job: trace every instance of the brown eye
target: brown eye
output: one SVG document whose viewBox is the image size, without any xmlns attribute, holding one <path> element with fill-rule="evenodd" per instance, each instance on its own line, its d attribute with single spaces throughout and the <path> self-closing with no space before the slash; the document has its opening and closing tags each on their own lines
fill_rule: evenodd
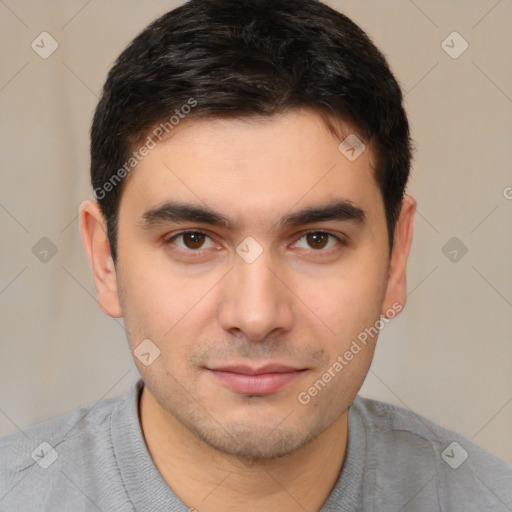
<svg viewBox="0 0 512 512">
<path fill-rule="evenodd" d="M 295 244 L 295 246 L 302 249 L 311 250 L 318 252 L 325 252 L 338 246 L 340 248 L 345 245 L 344 241 L 339 237 L 327 231 L 311 231 L 304 234 Z"/>
<path fill-rule="evenodd" d="M 206 249 L 213 248 L 215 244 L 209 235 L 200 231 L 186 231 L 175 235 L 165 241 L 166 245 L 176 245 L 179 249 L 190 252 L 199 252 L 198 249 Z"/>
<path fill-rule="evenodd" d="M 199 249 L 204 243 L 206 237 L 205 234 L 198 232 L 188 232 L 182 234 L 184 244 L 187 248 L 192 249 Z"/>
<path fill-rule="evenodd" d="M 306 238 L 308 245 L 314 249 L 323 249 L 327 244 L 329 240 L 329 234 L 325 233 L 317 232 L 319 233 L 310 233 L 306 235 Z"/>
</svg>

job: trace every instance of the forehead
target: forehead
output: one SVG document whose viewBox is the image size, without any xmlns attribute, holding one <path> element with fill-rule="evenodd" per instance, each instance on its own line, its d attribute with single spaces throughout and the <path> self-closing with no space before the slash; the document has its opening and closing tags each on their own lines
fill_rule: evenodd
<svg viewBox="0 0 512 512">
<path fill-rule="evenodd" d="M 375 179 L 370 148 L 366 148 L 356 159 L 347 158 L 347 153 L 340 150 L 340 141 L 349 136 L 349 140 L 360 135 L 347 124 L 338 124 L 340 137 L 335 136 L 327 127 L 323 119 L 313 111 L 301 110 L 264 118 L 219 118 L 185 119 L 173 130 L 168 138 L 156 144 L 133 170 L 125 186 L 121 200 L 130 210 L 140 215 L 149 207 L 175 199 L 207 205 L 218 211 L 229 211 L 236 217 L 245 216 L 280 215 L 299 203 L 304 207 L 308 202 L 314 204 L 342 196 L 357 204 L 366 205 L 365 210 L 375 209 L 375 205 L 382 201 Z"/>
</svg>

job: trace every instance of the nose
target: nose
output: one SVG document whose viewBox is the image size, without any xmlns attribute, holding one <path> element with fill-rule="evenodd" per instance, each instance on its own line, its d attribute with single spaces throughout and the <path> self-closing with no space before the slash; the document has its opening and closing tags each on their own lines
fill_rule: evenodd
<svg viewBox="0 0 512 512">
<path fill-rule="evenodd" d="M 269 251 L 265 250 L 256 260 L 249 263 L 240 257 L 236 257 L 234 269 L 227 275 L 221 303 L 218 313 L 220 323 L 223 329 L 233 334 L 242 334 L 252 341 L 262 341 L 278 332 L 290 331 L 294 321 L 294 296 L 287 282 L 289 280 L 284 263 L 280 266 L 273 258 Z"/>
</svg>

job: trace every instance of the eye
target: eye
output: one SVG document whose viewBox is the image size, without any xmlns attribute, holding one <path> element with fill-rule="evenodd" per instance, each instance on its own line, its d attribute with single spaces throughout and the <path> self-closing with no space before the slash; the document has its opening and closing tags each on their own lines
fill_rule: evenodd
<svg viewBox="0 0 512 512">
<path fill-rule="evenodd" d="M 295 245 L 305 249 L 312 249 L 315 251 L 319 251 L 326 250 L 330 249 L 338 244 L 345 245 L 344 241 L 337 236 L 329 232 L 325 231 L 311 231 L 304 234 L 295 244 Z M 300 245 L 303 240 L 305 241 L 305 244 Z"/>
<path fill-rule="evenodd" d="M 201 231 L 184 231 L 173 235 L 164 241 L 167 244 L 177 246 L 180 250 L 188 252 L 197 252 L 211 248 L 216 247 L 214 242 L 209 235 Z M 311 231 L 303 234 L 293 246 L 300 248 L 310 250 L 314 252 L 325 252 L 339 245 L 346 245 L 345 241 L 339 237 L 327 231 Z"/>
<path fill-rule="evenodd" d="M 211 239 L 206 233 L 199 231 L 186 231 L 177 234 L 166 240 L 165 243 L 168 244 L 173 243 L 183 250 L 192 251 L 196 251 L 200 249 L 205 249 L 216 246 Z M 209 239 L 209 244 L 204 245 Z"/>
</svg>

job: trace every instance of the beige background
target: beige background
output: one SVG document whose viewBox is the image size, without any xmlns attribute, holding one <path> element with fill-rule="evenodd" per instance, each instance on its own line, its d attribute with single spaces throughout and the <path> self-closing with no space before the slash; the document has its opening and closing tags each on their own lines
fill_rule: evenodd
<svg viewBox="0 0 512 512">
<path fill-rule="evenodd" d="M 375 361 L 360 394 L 408 407 L 444 426 L 457 431 L 512 464 L 512 225 L 512 170 L 511 128 L 512 114 L 512 4 L 509 0 L 449 1 L 329 1 L 330 5 L 348 14 L 367 31 L 388 58 L 405 91 L 417 152 L 408 192 L 419 200 L 413 245 L 408 271 L 408 302 L 403 313 L 381 332 Z M 80 202 L 91 195 L 88 173 L 88 132 L 97 97 L 112 63 L 123 48 L 149 22 L 181 2 L 163 1 L 44 1 L 0 0 L 0 43 L 2 50 L 0 85 L 1 174 L 0 205 L 1 256 L 0 265 L 1 356 L 0 361 L 0 436 L 103 398 L 127 393 L 138 375 L 127 348 L 122 322 L 105 317 L 97 307 L 92 277 L 80 241 L 76 216 Z M 50 33 L 60 47 L 44 60 L 30 46 L 42 31 Z M 455 60 L 444 51 L 441 43 L 456 30 L 470 46 Z M 441 250 L 454 235 L 467 247 L 467 254 L 453 263 Z M 31 250 L 43 236 L 51 240 L 58 252 L 44 263 Z M 460 49 L 462 40 L 448 38 L 452 53 Z"/>
</svg>

